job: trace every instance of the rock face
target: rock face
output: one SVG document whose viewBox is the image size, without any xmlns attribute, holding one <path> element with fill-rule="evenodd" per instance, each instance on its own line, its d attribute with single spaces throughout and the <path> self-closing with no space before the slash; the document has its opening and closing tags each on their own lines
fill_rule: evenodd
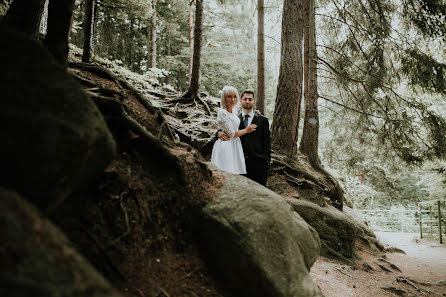
<svg viewBox="0 0 446 297">
<path fill-rule="evenodd" d="M 331 206 L 322 207 L 308 201 L 294 199 L 292 200 L 287 200 L 294 210 L 309 224 L 316 230 L 319 235 L 321 242 L 321 255 L 334 257 L 349 261 L 349 259 L 354 258 L 355 244 L 355 239 L 362 239 L 367 241 L 371 244 L 379 244 L 376 239 L 374 234 L 363 222 L 356 218 L 352 210 L 344 205 L 344 213 Z"/>
<path fill-rule="evenodd" d="M 70 194 L 73 189 L 81 184 L 89 181 L 103 171 L 115 154 L 116 146 L 103 118 L 96 106 L 78 84 L 63 68 L 56 64 L 48 51 L 38 42 L 28 39 L 20 34 L 2 30 L 0 34 L 0 54 L 3 58 L 0 74 L 0 87 L 1 91 L 0 102 L 0 134 L 2 138 L 0 149 L 0 184 L 17 191 L 44 209 L 54 208 L 57 204 Z"/>
<path fill-rule="evenodd" d="M 214 267 L 224 280 L 224 285 L 229 287 L 234 294 L 240 296 L 269 296 L 273 297 L 286 296 L 302 297 L 323 296 L 318 287 L 309 276 L 309 270 L 319 255 L 320 243 L 317 233 L 298 215 L 294 212 L 280 196 L 268 189 L 244 177 L 225 173 L 225 180 L 216 199 L 208 204 L 202 211 L 201 232 L 201 238 Z"/>
<path fill-rule="evenodd" d="M 121 296 L 98 274 L 94 268 L 71 247 L 65 236 L 47 220 L 41 217 L 37 210 L 17 194 L 0 187 L 0 239 L 2 243 L 0 247 L 0 256 L 2 260 L 2 268 L 0 274 L 0 296 L 10 296 L 23 297 L 27 296 L 44 297 L 70 296 L 83 297 L 116 297 Z"/>
</svg>

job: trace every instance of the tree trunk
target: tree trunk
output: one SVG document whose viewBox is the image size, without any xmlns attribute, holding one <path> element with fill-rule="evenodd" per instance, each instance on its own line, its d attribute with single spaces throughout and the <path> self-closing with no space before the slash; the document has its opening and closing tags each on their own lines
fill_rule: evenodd
<svg viewBox="0 0 446 297">
<path fill-rule="evenodd" d="M 121 46 L 121 61 L 124 62 L 126 61 L 125 48 L 125 38 L 123 37 L 122 36 L 120 44 Z"/>
<path fill-rule="evenodd" d="M 115 26 L 115 22 L 112 21 L 112 16 L 111 12 L 105 11 L 104 10 L 103 19 L 103 24 L 102 37 L 100 42 L 104 41 L 105 39 L 107 41 L 104 47 L 106 49 L 106 53 L 105 56 L 111 60 L 112 60 L 116 59 L 117 55 L 116 54 L 116 39 Z M 96 15 L 99 9 L 97 5 L 96 13 Z M 96 29 L 97 31 L 97 27 L 96 25 Z M 94 35 L 97 36 L 97 34 Z"/>
<path fill-rule="evenodd" d="M 334 206 L 341 212 L 343 208 L 344 192 L 340 184 L 321 164 L 318 154 L 318 144 L 319 126 L 318 109 L 317 76 L 317 62 L 316 39 L 315 14 L 315 0 L 304 1 L 304 20 L 305 24 L 304 37 L 304 57 L 305 63 L 304 90 L 305 111 L 303 132 L 300 144 L 299 149 L 307 158 L 312 167 L 324 175 L 333 183 L 335 190 L 334 195 L 330 197 Z"/>
<path fill-rule="evenodd" d="M 45 35 L 47 34 L 48 20 L 48 12 L 49 0 L 45 0 L 44 7 L 41 18 L 39 26 L 39 32 L 41 35 Z"/>
<path fill-rule="evenodd" d="M 201 50 L 202 32 L 202 22 L 203 4 L 203 0 L 196 0 L 195 28 L 194 29 L 194 47 L 192 68 L 191 79 L 189 89 L 182 97 L 186 99 L 191 100 L 198 98 L 199 89 L 200 69 Z"/>
<path fill-rule="evenodd" d="M 133 28 L 135 20 L 135 17 L 131 16 L 133 17 L 130 17 L 130 22 L 128 34 L 129 38 L 128 39 L 128 65 L 129 69 L 133 71 L 134 67 L 133 62 L 134 64 L 133 57 Z"/>
<path fill-rule="evenodd" d="M 82 61 L 84 62 L 91 63 L 93 55 L 94 42 L 94 10 L 95 6 L 92 0 L 85 0 L 85 14 L 83 30 L 84 30 L 84 41 Z"/>
<path fill-rule="evenodd" d="M 67 62 L 69 50 L 69 36 L 74 5 L 75 0 L 53 0 L 49 2 L 48 11 L 48 22 L 47 33 L 44 42 L 49 51 L 50 51 L 59 63 L 65 67 L 67 66 Z"/>
<path fill-rule="evenodd" d="M 157 36 L 156 27 L 157 20 L 156 11 L 156 6 L 157 0 L 153 0 L 153 7 L 154 11 L 151 18 L 150 42 L 150 67 L 148 68 L 156 68 L 157 66 L 157 61 L 156 56 L 157 52 L 156 43 Z"/>
<path fill-rule="evenodd" d="M 264 44 L 264 0 L 258 0 L 258 24 L 257 47 L 257 92 L 256 107 L 263 115 L 265 112 L 265 67 Z"/>
<path fill-rule="evenodd" d="M 93 46 L 91 48 L 91 53 L 92 57 L 95 56 L 96 48 L 95 44 L 96 46 L 98 43 L 98 38 L 97 29 L 98 29 L 96 24 L 98 23 L 98 17 L 99 5 L 99 1 L 97 0 L 93 0 L 93 23 L 92 36 L 93 41 L 92 42 Z"/>
<path fill-rule="evenodd" d="M 167 57 L 171 56 L 171 43 L 170 38 L 167 38 Z M 170 75 L 167 75 L 167 84 L 170 85 L 171 85 L 172 81 L 172 74 L 168 74 Z"/>
<path fill-rule="evenodd" d="M 193 50 L 194 44 L 193 25 L 193 11 L 192 6 L 195 0 L 190 0 L 189 5 L 190 6 L 189 11 L 189 17 L 188 21 L 189 29 L 189 46 L 191 50 Z M 189 83 L 191 82 L 192 72 L 193 56 L 192 54 L 189 60 Z"/>
<path fill-rule="evenodd" d="M 280 69 L 272 128 L 272 147 L 275 152 L 283 154 L 293 158 L 297 151 L 297 144 L 299 121 L 300 104 L 302 95 L 302 80 L 303 76 L 302 61 L 302 45 L 303 21 L 302 0 L 284 0 L 283 9 L 281 43 L 281 54 Z"/>
<path fill-rule="evenodd" d="M 309 24 L 305 26 L 304 37 L 305 75 L 304 87 L 305 89 L 304 95 L 305 105 L 305 112 L 303 132 L 300 144 L 300 151 L 307 156 L 311 165 L 316 168 L 321 166 L 318 155 L 318 137 L 319 129 L 318 106 L 317 79 L 317 58 L 315 34 L 315 11 L 314 0 L 306 1 L 305 14 L 304 18 Z"/>
<path fill-rule="evenodd" d="M 39 32 L 40 24 L 45 4 L 45 0 L 14 0 L 11 4 L 8 10 L 1 23 L 19 32 L 22 32 L 34 39 L 39 39 Z"/>
<path fill-rule="evenodd" d="M 152 69 L 152 29 L 153 31 L 152 18 L 149 23 L 149 21 L 146 22 L 147 32 L 147 49 L 146 62 L 146 66 L 147 72 L 151 67 Z"/>
</svg>

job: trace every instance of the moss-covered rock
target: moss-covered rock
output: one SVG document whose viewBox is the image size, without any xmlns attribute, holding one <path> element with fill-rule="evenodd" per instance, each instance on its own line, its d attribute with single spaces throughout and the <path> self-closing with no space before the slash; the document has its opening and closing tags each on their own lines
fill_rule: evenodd
<svg viewBox="0 0 446 297">
<path fill-rule="evenodd" d="M 344 211 L 342 212 L 333 207 L 328 205 L 323 207 L 308 201 L 295 199 L 286 200 L 298 214 L 309 224 L 316 230 L 319 235 L 321 242 L 321 255 L 338 258 L 349 262 L 355 258 L 355 243 L 356 239 L 361 239 L 367 241 L 370 245 L 379 244 L 375 237 L 374 233 L 358 218 L 350 208 L 344 206 Z"/>
<path fill-rule="evenodd" d="M 303 296 L 323 296 L 319 289 L 309 276 L 309 270 L 319 255 L 320 243 L 317 233 L 298 215 L 294 212 L 280 196 L 268 189 L 244 177 L 225 173 L 225 180 L 216 199 L 208 204 L 202 211 L 203 216 L 200 227 L 202 241 L 216 270 L 221 274 L 225 284 L 238 296 Z"/>
<path fill-rule="evenodd" d="M 50 54 L 39 42 L 31 40 L 17 33 L 1 30 L 0 34 L 2 65 L 0 73 L 0 134 L 2 138 L 0 149 L 0 184 L 13 189 L 22 194 L 42 208 L 52 208 L 72 192 L 74 188 L 89 181 L 103 171 L 115 154 L 115 143 L 102 116 L 96 106 L 79 85 L 61 66 L 57 65 Z"/>
<path fill-rule="evenodd" d="M 0 256 L 2 260 L 2 268 L 0 274 L 0 296 L 8 296 L 23 297 L 27 296 L 44 297 L 74 296 L 79 297 L 116 297 L 120 296 L 88 262 L 75 251 L 62 233 L 47 220 L 43 218 L 36 209 L 17 194 L 0 187 L 0 239 L 2 243 L 0 247 Z"/>
</svg>

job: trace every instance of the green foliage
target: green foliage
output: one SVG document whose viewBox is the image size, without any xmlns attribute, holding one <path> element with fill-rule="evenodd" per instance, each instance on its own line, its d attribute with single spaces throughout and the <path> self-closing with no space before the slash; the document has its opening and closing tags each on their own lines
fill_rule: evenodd
<svg viewBox="0 0 446 297">
<path fill-rule="evenodd" d="M 95 43 L 95 54 L 102 57 L 112 60 L 120 60 L 132 70 L 141 73 L 143 72 L 143 67 L 147 51 L 147 27 L 146 23 L 150 18 L 153 12 L 151 0 L 134 0 L 130 1 L 112 0 L 102 0 L 98 2 L 96 14 Z M 76 3 L 73 15 L 73 23 L 71 35 L 71 42 L 77 46 L 82 48 L 83 42 L 83 33 L 82 26 L 84 18 L 84 1 Z"/>
<path fill-rule="evenodd" d="M 105 8 L 107 9 L 118 10 L 123 13 L 142 19 L 149 19 L 154 12 L 152 5 L 153 5 L 152 0 L 98 0 L 99 7 Z"/>
<path fill-rule="evenodd" d="M 403 15 L 406 19 L 406 24 L 408 27 L 415 26 L 425 37 L 439 37 L 445 40 L 446 32 L 446 3 L 441 0 L 405 0 L 403 3 Z"/>
<path fill-rule="evenodd" d="M 11 4 L 12 0 L 1 0 L 0 3 L 0 21 L 6 13 L 9 8 L 10 4 Z"/>
<path fill-rule="evenodd" d="M 188 85 L 189 59 L 193 51 L 189 47 L 189 42 L 188 38 L 189 30 L 188 26 L 189 8 L 188 1 L 157 1 L 157 12 L 160 16 L 157 26 L 158 35 L 157 42 L 157 49 L 158 67 L 168 70 L 170 74 L 166 79 L 167 84 L 173 85 L 178 92 L 183 92 L 187 89 Z"/>
<path fill-rule="evenodd" d="M 148 89 L 155 90 L 161 90 L 175 92 L 174 88 L 171 86 L 162 82 L 169 73 L 169 72 L 163 69 L 159 69 L 155 68 L 145 72 L 143 74 L 139 74 L 129 70 L 127 67 L 124 67 L 122 61 L 119 60 L 111 61 L 105 58 L 102 58 L 98 56 L 95 56 L 93 61 L 109 69 L 119 77 L 127 81 L 137 88 L 141 89 L 143 91 Z M 83 50 L 72 44 L 70 44 L 69 60 L 80 60 L 82 55 L 82 51 Z"/>
<path fill-rule="evenodd" d="M 205 18 L 204 47 L 202 53 L 202 79 L 201 84 L 204 90 L 217 97 L 223 86 L 227 85 L 231 85 L 235 87 L 240 91 L 247 88 L 255 88 L 257 76 L 256 72 L 256 49 L 253 45 L 255 41 L 255 36 L 254 17 L 247 12 L 252 13 L 249 3 L 226 3 L 222 5 L 218 5 L 209 3 L 205 11 Z"/>
<path fill-rule="evenodd" d="M 185 91 L 188 87 L 188 69 L 189 55 L 179 54 L 178 55 L 168 56 L 161 56 L 158 61 L 159 66 L 169 71 L 170 74 L 167 76 L 166 80 L 170 85 L 174 86 L 175 89 L 180 92 Z"/>
<path fill-rule="evenodd" d="M 233 85 L 240 90 L 247 88 L 256 89 L 257 79 L 256 68 L 256 30 L 255 1 L 246 2 L 233 0 L 223 1 L 214 1 L 205 1 L 204 14 L 202 58 L 201 63 L 201 90 L 218 97 L 220 89 L 225 85 Z M 151 21 L 150 16 L 153 12 L 152 1 L 136 0 L 129 1 L 119 0 L 100 0 L 98 4 L 95 37 L 95 54 L 111 61 L 121 61 L 123 66 L 142 75 L 146 72 L 147 62 L 151 45 L 150 40 Z M 157 17 L 156 29 L 157 35 L 157 67 L 168 72 L 166 76 L 158 78 L 160 82 L 171 86 L 179 92 L 184 92 L 188 87 L 189 65 L 192 54 L 192 49 L 189 44 L 189 13 L 194 10 L 194 6 L 190 7 L 188 1 L 158 0 L 155 8 Z M 71 37 L 71 42 L 80 48 L 83 44 L 83 37 L 82 26 L 84 14 L 82 1 L 76 1 Z M 266 63 L 266 100 L 267 112 L 272 113 L 273 99 L 275 95 L 275 72 L 271 69 L 271 65 Z M 272 0 L 273 5 L 277 5 L 277 0 Z"/>
<path fill-rule="evenodd" d="M 384 161 L 390 162 L 395 156 L 408 164 L 420 164 L 426 160 L 437 158 L 445 158 L 444 146 L 446 132 L 442 117 L 431 108 L 431 94 L 444 96 L 446 88 L 445 64 L 437 61 L 444 59 L 443 53 L 424 50 L 437 41 L 422 39 L 413 34 L 404 35 L 399 31 L 405 19 L 398 2 L 378 0 L 367 1 L 333 0 L 325 2 L 324 13 L 320 15 L 319 31 L 322 36 L 319 44 L 321 97 L 347 107 L 344 114 L 348 119 L 342 120 L 342 125 L 346 125 L 346 130 L 352 129 L 353 133 L 347 133 L 348 137 L 340 136 L 338 143 L 356 138 L 359 143 L 365 134 L 370 141 L 366 145 L 370 145 L 372 151 Z M 430 0 L 429 5 L 436 6 L 437 10 L 430 10 L 426 8 L 424 12 L 439 17 L 443 9 Z"/>
<path fill-rule="evenodd" d="M 368 167 L 363 167 L 361 171 L 351 172 L 341 171 L 340 174 L 344 182 L 347 197 L 351 200 L 355 208 L 364 209 L 392 209 L 393 207 L 416 208 L 417 202 L 433 199 L 438 194 L 438 190 L 433 190 L 431 181 L 422 179 L 424 173 L 417 171 L 403 170 L 399 172 L 391 172 L 386 168 L 379 165 Z M 365 180 L 360 179 L 360 172 L 365 173 Z M 439 174 L 434 177 L 439 179 Z M 433 174 L 429 175 L 432 179 Z"/>
<path fill-rule="evenodd" d="M 407 75 L 412 85 L 417 85 L 428 91 L 446 94 L 446 64 L 437 62 L 434 58 L 424 53 L 417 49 L 407 49 L 402 58 L 402 72 Z"/>
</svg>

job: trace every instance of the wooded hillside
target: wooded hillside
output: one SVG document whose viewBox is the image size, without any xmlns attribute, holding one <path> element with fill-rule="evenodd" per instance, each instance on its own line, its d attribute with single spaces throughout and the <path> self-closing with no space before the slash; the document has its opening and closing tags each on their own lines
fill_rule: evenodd
<svg viewBox="0 0 446 297">
<path fill-rule="evenodd" d="M 445 57 L 446 5 L 440 1 L 408 0 L 383 1 L 201 0 L 181 1 L 161 0 L 13 0 L 0 3 L 1 97 L 0 125 L 5 144 L 0 149 L 1 237 L 5 243 L 0 252 L 7 261 L 0 274 L 0 296 L 324 296 L 322 291 L 309 272 L 319 256 L 370 272 L 359 250 L 378 257 L 387 251 L 355 210 L 369 208 L 393 209 L 414 207 L 419 201 L 445 198 L 445 110 L 446 70 Z M 220 171 L 209 162 L 217 130 L 216 118 L 221 88 L 226 85 L 255 90 L 259 108 L 269 119 L 272 151 L 266 188 L 245 177 Z"/>
</svg>

